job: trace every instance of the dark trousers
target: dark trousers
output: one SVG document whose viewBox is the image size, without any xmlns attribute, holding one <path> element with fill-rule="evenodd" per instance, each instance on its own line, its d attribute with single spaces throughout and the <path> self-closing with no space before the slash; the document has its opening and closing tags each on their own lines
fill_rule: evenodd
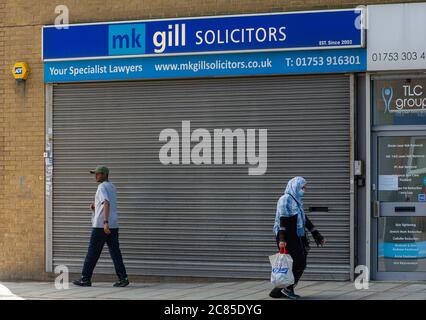
<svg viewBox="0 0 426 320">
<path fill-rule="evenodd" d="M 306 267 L 307 255 L 307 251 L 304 242 L 302 238 L 297 236 L 289 237 L 286 242 L 287 244 L 286 249 L 288 253 L 293 259 L 293 265 L 292 270 L 294 277 L 295 281 L 294 285 L 289 286 L 288 289 L 293 290 L 295 285 L 297 284 L 303 274 Z M 279 250 L 279 238 L 277 235 L 276 241 Z M 275 288 L 273 290 L 279 290 L 281 289 Z"/>
<path fill-rule="evenodd" d="M 95 267 L 100 256 L 105 243 L 106 242 L 108 246 L 110 254 L 114 264 L 115 270 L 117 275 L 120 280 L 127 278 L 127 273 L 123 261 L 121 251 L 119 247 L 119 242 L 118 229 L 110 229 L 111 233 L 109 235 L 105 234 L 104 229 L 102 228 L 93 228 L 92 230 L 88 252 L 86 256 L 83 268 L 82 275 L 83 280 L 91 280 L 93 273 Z"/>
</svg>

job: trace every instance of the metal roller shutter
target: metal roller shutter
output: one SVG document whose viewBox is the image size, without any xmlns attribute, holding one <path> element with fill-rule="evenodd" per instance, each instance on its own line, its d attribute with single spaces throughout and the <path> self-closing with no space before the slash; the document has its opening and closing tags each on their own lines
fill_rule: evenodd
<svg viewBox="0 0 426 320">
<path fill-rule="evenodd" d="M 268 278 L 270 271 L 268 256 L 276 251 L 272 229 L 277 201 L 289 179 L 296 175 L 305 176 L 309 184 L 305 202 L 306 212 L 309 206 L 329 207 L 329 212 L 311 212 L 310 217 L 329 241 L 325 248 L 311 250 L 304 279 L 350 279 L 350 146 L 349 77 L 345 75 L 234 78 L 69 84 L 55 85 L 53 89 L 53 265 L 65 264 L 74 272 L 80 272 L 88 244 L 90 228 L 90 213 L 88 208 L 97 186 L 87 171 L 98 163 L 108 165 L 111 170 L 110 180 L 118 187 L 118 205 L 120 217 L 120 240 L 128 274 L 171 276 L 192 276 L 237 278 Z M 159 151 L 164 142 L 159 142 L 159 133 L 166 128 L 173 128 L 181 133 L 182 120 L 191 120 L 191 130 L 204 127 L 212 133 L 215 128 L 268 129 L 268 169 L 263 176 L 248 176 L 248 165 L 193 165 L 163 166 L 159 160 Z M 114 273 L 106 247 L 97 266 L 96 272 Z"/>
</svg>

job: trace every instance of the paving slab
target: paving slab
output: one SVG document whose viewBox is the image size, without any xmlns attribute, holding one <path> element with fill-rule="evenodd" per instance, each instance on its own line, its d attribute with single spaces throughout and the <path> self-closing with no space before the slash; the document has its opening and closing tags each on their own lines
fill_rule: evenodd
<svg viewBox="0 0 426 320">
<path fill-rule="evenodd" d="M 14 295 L 0 295 L 0 300 L 25 300 L 24 298 Z"/>
<path fill-rule="evenodd" d="M 88 288 L 83 288 L 84 290 L 78 291 L 78 290 L 67 292 L 67 290 L 62 291 L 61 295 L 60 293 L 54 291 L 50 291 L 46 293 L 41 294 L 40 297 L 52 297 L 65 298 L 69 297 L 71 298 L 75 297 L 75 298 L 79 297 L 84 298 L 95 298 L 101 295 L 101 294 L 109 292 L 113 290 L 113 289 L 117 289 L 117 291 L 122 291 L 126 289 L 124 288 L 93 288 L 92 286 L 92 290 L 86 290 Z"/>
<path fill-rule="evenodd" d="M 189 288 L 175 290 L 173 286 L 170 285 L 158 295 L 153 296 L 148 294 L 148 298 L 163 299 L 180 299 L 186 296 L 192 296 L 197 297 L 202 294 L 206 292 L 211 292 L 220 288 L 228 288 L 225 290 L 230 290 L 235 283 L 213 283 L 209 284 L 205 284 L 199 285 L 193 284 L 193 286 Z M 191 297 L 187 299 L 192 299 Z M 201 299 L 203 298 L 198 298 Z"/>
<path fill-rule="evenodd" d="M 367 296 L 363 298 L 360 299 L 362 300 L 398 300 L 408 295 L 397 291 L 392 291 L 394 292 L 381 292 L 372 294 Z"/>
<path fill-rule="evenodd" d="M 365 290 L 358 290 L 354 291 L 345 293 L 333 298 L 335 300 L 359 300 L 368 296 L 369 296 L 376 293 L 371 291 Z"/>
<path fill-rule="evenodd" d="M 194 295 L 199 296 L 199 299 L 203 299 L 202 296 L 208 295 L 206 296 L 214 295 L 218 292 L 230 292 L 235 290 L 234 285 L 238 283 L 230 283 L 226 284 L 222 283 L 217 283 L 215 284 L 210 284 L 193 289 L 188 289 L 190 290 L 180 292 L 178 296 L 180 300 L 182 297 L 183 299 L 188 295 Z"/>
<path fill-rule="evenodd" d="M 368 288 L 369 286 L 368 290 L 375 291 L 386 291 L 391 289 L 394 290 L 407 284 L 399 282 L 386 283 L 374 282 L 370 282 Z"/>
<path fill-rule="evenodd" d="M 269 297 L 269 293 L 272 289 L 272 287 L 266 288 L 262 285 L 258 286 L 255 286 L 248 289 L 239 291 L 239 290 L 234 291 L 227 294 L 223 294 L 215 297 L 211 297 L 212 299 L 225 300 L 231 300 L 243 298 L 247 297 L 253 294 L 263 296 L 261 297 L 267 298 Z"/>
<path fill-rule="evenodd" d="M 347 287 L 344 286 L 348 283 L 342 282 L 324 282 L 319 284 L 317 283 L 313 285 L 309 286 L 309 288 L 312 288 L 317 286 L 321 287 L 322 292 L 323 291 L 330 290 L 338 290 L 340 289 L 345 290 Z M 298 286 L 297 288 L 299 289 Z"/>
<path fill-rule="evenodd" d="M 426 290 L 426 284 L 409 284 L 398 288 L 398 291 L 405 292 L 417 292 Z"/>
<path fill-rule="evenodd" d="M 416 293 L 412 293 L 404 296 L 399 299 L 401 300 L 426 300 L 426 292 L 418 292 Z"/>
<path fill-rule="evenodd" d="M 325 291 L 318 291 L 309 295 L 304 294 L 302 297 L 302 299 L 309 300 L 315 299 L 316 300 L 325 300 L 334 299 L 342 295 L 342 292 L 340 291 L 331 290 L 327 290 Z"/>
<path fill-rule="evenodd" d="M 199 299 L 204 300 L 211 299 L 218 296 L 225 294 L 228 294 L 232 292 L 235 292 L 235 290 L 231 288 L 215 288 L 207 291 L 203 291 L 195 292 L 197 293 L 192 292 L 188 294 L 177 297 L 178 300 L 187 300 L 185 299 L 192 300 L 197 300 Z"/>
<path fill-rule="evenodd" d="M 11 292 L 18 294 L 25 292 L 33 291 L 42 290 L 52 287 L 53 284 L 49 283 L 9 283 L 1 282 L 1 284 L 8 288 Z"/>
<path fill-rule="evenodd" d="M 227 294 L 224 294 L 216 296 L 212 296 L 211 299 L 225 300 L 229 300 L 244 299 L 252 295 L 262 296 L 263 297 L 268 295 L 269 294 L 269 290 L 265 290 L 264 288 L 256 288 L 258 289 L 249 288 L 249 289 L 234 291 Z"/>
<path fill-rule="evenodd" d="M 315 281 L 301 281 L 297 284 L 297 288 L 302 288 L 310 286 L 317 285 L 318 283 L 322 283 L 323 282 Z"/>
</svg>

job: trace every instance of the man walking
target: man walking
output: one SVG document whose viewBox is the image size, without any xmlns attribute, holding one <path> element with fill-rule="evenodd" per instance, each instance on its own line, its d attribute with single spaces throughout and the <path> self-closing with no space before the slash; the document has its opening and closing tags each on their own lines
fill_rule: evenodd
<svg viewBox="0 0 426 320">
<path fill-rule="evenodd" d="M 113 261 L 116 273 L 119 279 L 114 285 L 114 287 L 126 287 L 129 283 L 119 246 L 118 231 L 118 219 L 116 201 L 116 189 L 114 185 L 108 181 L 109 169 L 105 166 L 97 166 L 95 170 L 89 172 L 95 175 L 96 182 L 99 184 L 95 197 L 95 202 L 90 205 L 92 212 L 92 230 L 88 252 L 85 259 L 81 279 L 73 282 L 77 286 L 91 286 L 91 280 L 93 271 L 100 256 L 105 243 L 107 243 L 111 257 Z"/>
</svg>

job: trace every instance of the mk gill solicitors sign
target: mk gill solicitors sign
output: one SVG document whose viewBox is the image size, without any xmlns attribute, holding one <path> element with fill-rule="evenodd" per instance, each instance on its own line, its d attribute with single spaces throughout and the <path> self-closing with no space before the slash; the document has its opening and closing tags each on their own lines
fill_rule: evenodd
<svg viewBox="0 0 426 320">
<path fill-rule="evenodd" d="M 43 26 L 43 45 L 42 54 L 45 65 L 45 82 L 89 81 L 206 76 L 232 76 L 245 75 L 365 71 L 366 55 L 364 47 L 363 13 L 361 9 L 336 10 L 208 17 L 83 24 L 70 25 L 66 28 L 54 26 Z"/>
</svg>

